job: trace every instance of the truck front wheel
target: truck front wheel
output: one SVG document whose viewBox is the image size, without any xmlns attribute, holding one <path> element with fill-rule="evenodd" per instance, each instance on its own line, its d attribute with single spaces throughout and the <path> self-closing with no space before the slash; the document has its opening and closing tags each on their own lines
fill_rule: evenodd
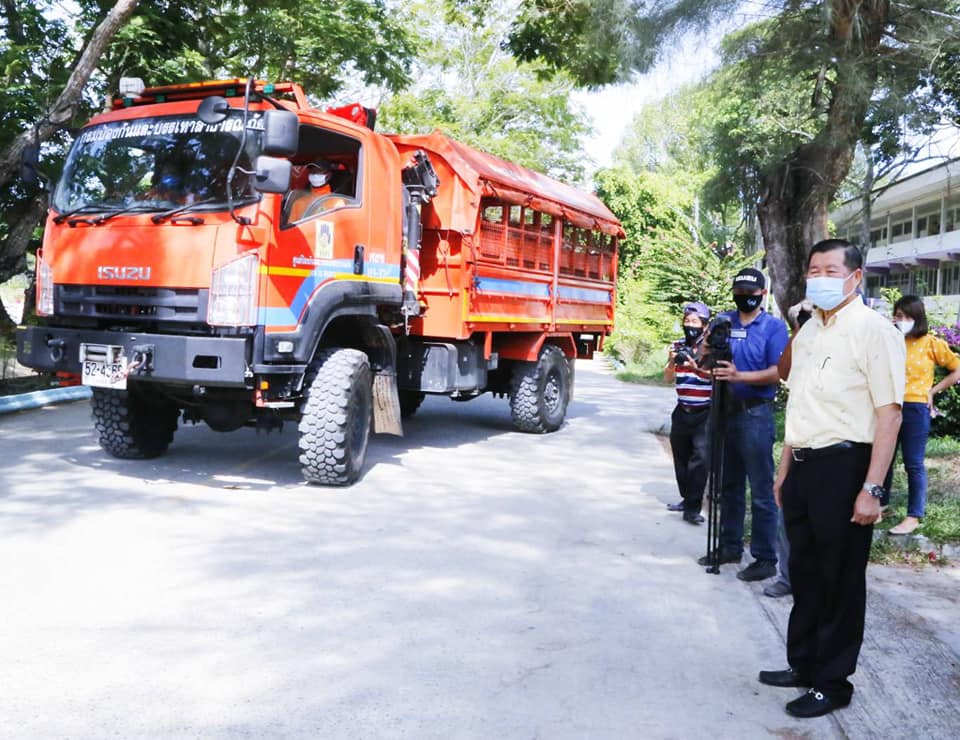
<svg viewBox="0 0 960 740">
<path fill-rule="evenodd" d="M 299 427 L 299 459 L 304 477 L 308 482 L 329 485 L 349 485 L 356 481 L 363 467 L 372 418 L 372 377 L 367 355 L 355 349 L 330 348 L 321 351 L 312 365 L 305 383 L 307 390 Z"/>
<path fill-rule="evenodd" d="M 178 423 L 179 409 L 176 405 L 143 392 L 132 386 L 126 390 L 118 390 L 94 388 L 92 392 L 92 412 L 101 447 L 114 457 L 125 459 L 146 459 L 158 457 L 166 451 L 172 441 Z"/>
<path fill-rule="evenodd" d="M 570 373 L 566 358 L 559 347 L 547 344 L 542 347 L 537 362 L 516 362 L 513 368 L 510 387 L 511 416 L 515 426 L 521 431 L 535 433 L 545 433 L 555 431 L 563 423 L 570 397 Z"/>
</svg>

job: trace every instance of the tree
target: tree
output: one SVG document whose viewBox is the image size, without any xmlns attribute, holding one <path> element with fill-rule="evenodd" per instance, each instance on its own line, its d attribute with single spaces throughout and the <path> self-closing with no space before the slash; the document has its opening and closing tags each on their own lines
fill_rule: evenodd
<svg viewBox="0 0 960 740">
<path fill-rule="evenodd" d="M 490 4 L 483 25 L 474 24 L 469 17 L 454 12 L 446 18 L 438 17 L 432 4 L 416 3 L 411 8 L 412 24 L 419 32 L 415 81 L 409 90 L 388 96 L 380 107 L 380 127 L 403 133 L 428 133 L 438 128 L 453 138 L 516 163 L 569 182 L 583 181 L 586 162 L 581 151 L 581 138 L 590 131 L 583 112 L 570 103 L 573 82 L 563 74 L 545 80 L 538 65 L 517 63 L 505 49 L 510 17 L 503 4 Z"/>
<path fill-rule="evenodd" d="M 866 130 L 901 135 L 887 125 L 895 116 L 878 113 L 913 107 L 955 115 L 958 87 L 956 82 L 960 55 L 960 20 L 956 1 L 886 0 L 786 0 L 766 4 L 773 17 L 728 47 L 727 63 L 737 66 L 742 79 L 762 81 L 768 68 L 777 68 L 777 78 L 797 85 L 802 93 L 795 98 L 805 104 L 800 127 L 784 129 L 769 148 L 769 158 L 752 160 L 746 166 L 755 168 L 756 206 L 775 294 L 782 310 L 803 298 L 804 268 L 810 245 L 827 236 L 827 215 L 831 201 L 849 171 L 857 142 L 864 138 Z M 660 51 L 680 32 L 701 27 L 742 4 L 734 0 L 640 2 L 635 0 L 523 0 L 510 38 L 511 49 L 521 59 L 543 59 L 555 69 L 569 71 L 583 84 L 595 86 L 626 78 L 631 72 L 647 70 Z M 748 124 L 744 110 L 734 121 Z"/>
</svg>

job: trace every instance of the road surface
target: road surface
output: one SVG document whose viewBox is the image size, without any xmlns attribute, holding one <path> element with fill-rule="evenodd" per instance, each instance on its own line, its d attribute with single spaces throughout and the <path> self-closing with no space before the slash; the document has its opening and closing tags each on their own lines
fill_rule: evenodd
<svg viewBox="0 0 960 740">
<path fill-rule="evenodd" d="M 786 604 L 762 598 L 759 585 L 738 582 L 733 565 L 712 576 L 694 563 L 705 547 L 705 529 L 686 525 L 663 506 L 677 497 L 664 441 L 649 432 L 663 425 L 672 404 L 670 390 L 622 384 L 599 362 L 580 362 L 568 421 L 558 433 L 539 437 L 512 431 L 507 402 L 486 397 L 465 404 L 431 397 L 407 425 L 405 438 L 374 437 L 362 481 L 347 490 L 303 485 L 297 468 L 295 428 L 259 437 L 252 429 L 223 435 L 201 427 L 181 427 L 167 456 L 148 462 L 114 460 L 97 447 L 86 402 L 0 416 L 0 738 L 147 738 L 584 738 L 957 737 L 960 683 L 951 629 L 927 630 L 891 600 L 872 610 L 855 705 L 824 719 L 793 721 L 782 708 L 797 692 L 761 686 L 756 671 L 782 667 Z M 944 662 L 931 668 L 911 661 L 920 652 L 915 639 Z"/>
</svg>

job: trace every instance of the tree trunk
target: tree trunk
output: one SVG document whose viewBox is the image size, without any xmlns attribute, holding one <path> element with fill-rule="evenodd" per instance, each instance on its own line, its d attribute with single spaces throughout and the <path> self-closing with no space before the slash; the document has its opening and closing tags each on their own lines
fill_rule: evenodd
<svg viewBox="0 0 960 740">
<path fill-rule="evenodd" d="M 798 150 L 791 159 L 781 164 L 764 179 L 764 191 L 757 210 L 764 242 L 773 293 L 782 314 L 786 314 L 787 309 L 804 299 L 806 262 L 810 246 L 826 237 L 829 199 L 824 195 L 819 177 L 820 167 L 808 163 L 802 151 Z"/>
<path fill-rule="evenodd" d="M 48 110 L 44 119 L 35 129 L 22 132 L 0 154 L 0 186 L 6 184 L 17 174 L 21 154 L 26 147 L 38 140 L 43 143 L 72 119 L 83 90 L 103 53 L 115 34 L 131 15 L 140 0 L 118 0 L 111 11 L 95 30 L 79 59 L 58 99 Z"/>
<path fill-rule="evenodd" d="M 863 146 L 866 157 L 867 170 L 861 188 L 860 250 L 865 265 L 867 255 L 871 247 L 871 225 L 874 181 L 874 164 L 869 147 Z"/>
<path fill-rule="evenodd" d="M 40 193 L 25 204 L 20 216 L 17 220 L 10 224 L 9 234 L 6 240 L 0 243 L 0 285 L 15 275 L 25 272 L 27 267 L 25 258 L 34 230 L 41 221 L 47 208 L 47 198 L 46 193 Z"/>
<path fill-rule="evenodd" d="M 764 176 L 758 211 L 774 296 L 782 313 L 805 297 L 805 275 L 807 256 L 812 245 L 828 236 L 827 226 L 830 202 L 849 171 L 878 75 L 878 58 L 883 31 L 889 16 L 889 0 L 857 3 L 846 0 L 831 0 L 832 43 L 831 54 L 835 62 L 830 98 L 825 124 L 814 139 L 797 147 L 791 156 Z M 854 26 L 859 30 L 855 37 L 851 34 Z"/>
</svg>

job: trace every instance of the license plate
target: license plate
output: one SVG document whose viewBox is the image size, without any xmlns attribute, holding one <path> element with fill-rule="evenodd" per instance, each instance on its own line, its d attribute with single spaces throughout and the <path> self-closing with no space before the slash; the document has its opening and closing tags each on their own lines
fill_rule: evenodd
<svg viewBox="0 0 960 740">
<path fill-rule="evenodd" d="M 122 346 L 108 345 L 80 344 L 80 361 L 82 372 L 82 384 L 90 386 L 115 389 L 127 389 L 127 360 Z"/>
</svg>

